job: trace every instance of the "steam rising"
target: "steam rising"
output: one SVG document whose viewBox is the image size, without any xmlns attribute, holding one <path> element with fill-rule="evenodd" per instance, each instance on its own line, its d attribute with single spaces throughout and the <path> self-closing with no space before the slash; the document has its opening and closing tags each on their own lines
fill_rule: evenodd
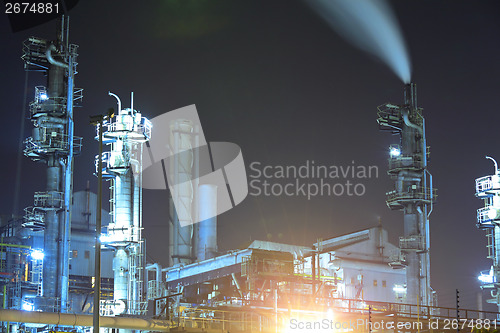
<svg viewBox="0 0 500 333">
<path fill-rule="evenodd" d="M 384 0 L 305 0 L 336 32 L 361 49 L 370 53 L 378 57 L 387 64 L 404 83 L 409 83 L 411 79 L 411 68 L 410 61 L 406 46 L 398 25 L 397 21 L 390 8 Z"/>
</svg>

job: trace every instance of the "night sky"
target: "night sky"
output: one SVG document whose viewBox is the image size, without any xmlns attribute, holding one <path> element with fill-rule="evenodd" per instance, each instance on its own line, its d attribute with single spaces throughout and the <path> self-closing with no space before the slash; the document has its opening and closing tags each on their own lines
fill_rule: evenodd
<svg viewBox="0 0 500 333">
<path fill-rule="evenodd" d="M 120 95 L 124 106 L 128 108 L 130 90 L 135 92 L 134 107 L 150 118 L 187 105 L 196 104 L 207 140 L 232 142 L 240 145 L 247 167 L 256 160 L 264 165 L 302 165 L 309 160 L 318 165 L 348 165 L 379 166 L 379 178 L 361 180 L 367 189 L 364 196 L 274 197 L 248 196 L 242 204 L 219 217 L 219 249 L 225 251 L 244 246 L 251 240 L 260 239 L 310 246 L 318 237 L 327 238 L 376 225 L 379 217 L 394 243 L 402 233 L 402 212 L 391 212 L 385 205 L 385 195 L 394 185 L 386 174 L 389 144 L 398 142 L 398 138 L 379 131 L 376 121 L 377 106 L 387 102 L 402 104 L 404 85 L 383 62 L 347 43 L 304 3 L 296 0 L 250 1 L 218 0 L 136 2 L 138 1 L 81 1 L 71 12 L 71 42 L 80 45 L 76 86 L 84 88 L 84 103 L 75 112 L 75 134 L 84 137 L 84 149 L 75 162 L 74 191 L 85 189 L 88 179 L 94 192 L 98 182 L 92 174 L 97 147 L 89 117 L 116 106 L 115 100 L 107 95 L 108 90 Z M 439 198 L 431 218 L 431 258 L 432 282 L 441 306 L 454 306 L 456 288 L 460 289 L 464 308 L 476 308 L 475 294 L 480 290 L 477 275 L 492 264 L 487 258 L 485 233 L 476 228 L 476 210 L 484 204 L 474 197 L 474 179 L 493 173 L 493 164 L 483 157 L 489 155 L 500 159 L 497 135 L 500 119 L 499 98 L 500 80 L 500 3 L 496 1 L 409 0 L 391 2 L 407 44 L 413 68 L 412 79 L 418 86 L 418 104 L 424 109 L 428 145 L 432 148 L 429 164 Z M 31 35 L 51 39 L 55 37 L 55 21 L 13 35 L 5 15 L 0 15 L 2 73 L 0 150 L 2 154 L 0 186 L 3 190 L 0 212 L 11 215 L 24 91 L 25 75 L 21 58 L 22 41 Z M 167 192 L 144 190 L 144 223 L 149 261 L 167 262 Z M 32 205 L 32 192 L 45 190 L 45 166 L 23 157 L 20 208 Z M 30 72 L 28 76 L 28 102 L 33 100 L 34 85 L 46 85 L 42 74 Z M 30 136 L 31 122 L 24 120 L 25 137 Z"/>
</svg>

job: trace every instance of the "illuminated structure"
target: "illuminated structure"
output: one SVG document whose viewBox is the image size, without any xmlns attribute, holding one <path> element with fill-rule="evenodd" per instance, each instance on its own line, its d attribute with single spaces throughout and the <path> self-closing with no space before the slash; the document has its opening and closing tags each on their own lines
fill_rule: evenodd
<svg viewBox="0 0 500 333">
<path fill-rule="evenodd" d="M 73 156 L 81 151 L 81 138 L 73 136 L 73 104 L 82 98 L 82 89 L 74 89 L 74 76 L 76 72 L 77 45 L 69 44 L 69 20 L 64 16 L 60 22 L 56 41 L 50 41 L 32 36 L 24 42 L 23 57 L 26 71 L 38 71 L 47 75 L 47 87 L 39 86 L 35 88 L 35 99 L 30 105 L 31 119 L 34 126 L 32 137 L 25 140 L 25 155 L 35 161 L 44 161 L 47 165 L 47 183 L 45 191 L 35 193 L 33 206 L 25 210 L 25 226 L 36 229 L 44 228 L 44 259 L 41 295 L 37 308 L 47 311 L 67 311 L 69 276 L 69 257 L 70 247 L 72 180 Z"/>
<path fill-rule="evenodd" d="M 103 153 L 103 177 L 107 177 L 111 181 L 110 190 L 110 207 L 111 221 L 107 229 L 107 233 L 101 236 L 101 240 L 104 245 L 114 250 L 113 268 L 114 274 L 114 287 L 113 300 L 105 302 L 101 312 L 108 315 L 132 314 L 136 315 L 145 313 L 146 307 L 143 292 L 144 247 L 142 235 L 142 189 L 141 185 L 142 175 L 142 145 L 151 138 L 151 122 L 142 116 L 140 112 L 133 108 L 133 92 L 131 96 L 131 108 L 121 109 L 121 101 L 117 95 L 109 93 L 109 95 L 115 97 L 118 103 L 118 111 L 114 117 L 104 122 L 102 130 L 105 144 L 110 147 L 110 151 Z"/>
<path fill-rule="evenodd" d="M 477 210 L 477 227 L 486 231 L 487 239 L 488 258 L 492 260 L 492 265 L 490 269 L 482 272 L 478 278 L 484 284 L 480 287 L 490 291 L 491 297 L 486 302 L 496 304 L 500 307 L 500 284 L 497 282 L 500 281 L 500 172 L 496 161 L 492 158 L 487 156 L 486 158 L 492 160 L 494 164 L 495 170 L 494 174 L 476 179 L 476 197 L 484 200 L 484 207 Z"/>
<path fill-rule="evenodd" d="M 399 250 L 395 255 L 391 263 L 392 268 L 406 268 L 406 302 L 411 304 L 434 305 L 433 294 L 430 284 L 430 260 L 429 251 L 430 247 L 429 220 L 435 198 L 435 191 L 432 187 L 432 177 L 427 168 L 428 150 L 425 137 L 425 123 L 421 108 L 417 106 L 416 86 L 412 83 L 405 87 L 404 96 L 404 105 L 385 104 L 379 107 L 377 121 L 381 130 L 400 135 L 400 144 L 390 146 L 389 168 L 388 174 L 395 182 L 395 189 L 387 194 L 387 204 L 390 209 L 403 211 L 404 217 L 404 236 L 400 237 Z"/>
</svg>

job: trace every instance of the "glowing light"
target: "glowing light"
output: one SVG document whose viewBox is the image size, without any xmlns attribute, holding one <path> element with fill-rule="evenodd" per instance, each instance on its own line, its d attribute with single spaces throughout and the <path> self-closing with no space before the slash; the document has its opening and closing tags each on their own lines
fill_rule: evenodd
<svg viewBox="0 0 500 333">
<path fill-rule="evenodd" d="M 41 250 L 32 250 L 31 255 L 32 259 L 37 260 L 43 260 L 44 258 L 44 252 Z"/>
<path fill-rule="evenodd" d="M 478 280 L 482 282 L 483 283 L 492 283 L 496 282 L 496 279 L 494 275 L 493 274 L 493 269 L 489 269 L 491 270 L 486 272 L 480 272 L 482 273 L 478 276 Z"/>
<path fill-rule="evenodd" d="M 496 209 L 492 207 L 492 208 L 489 209 L 487 215 L 488 213 L 488 218 L 492 220 L 496 219 L 498 217 L 498 213 L 497 209 Z"/>
<path fill-rule="evenodd" d="M 115 239 L 111 236 L 113 235 L 105 234 L 101 234 L 100 239 L 101 243 L 109 243 L 113 241 Z"/>
<path fill-rule="evenodd" d="M 41 100 L 43 101 L 48 99 L 48 95 L 45 93 L 41 93 L 39 96 L 40 100 Z"/>
<path fill-rule="evenodd" d="M 332 320 L 334 319 L 334 313 L 332 309 L 328 309 L 326 315 L 327 319 Z"/>
<path fill-rule="evenodd" d="M 390 147 L 390 151 L 389 152 L 391 157 L 397 157 L 401 155 L 401 152 L 399 148 L 395 147 Z"/>
<path fill-rule="evenodd" d="M 406 293 L 406 288 L 400 285 L 396 285 L 393 287 L 393 291 L 395 291 L 397 293 Z"/>
<path fill-rule="evenodd" d="M 33 311 L 34 308 L 33 305 L 26 301 L 23 301 L 22 304 L 22 310 L 27 311 Z"/>
</svg>

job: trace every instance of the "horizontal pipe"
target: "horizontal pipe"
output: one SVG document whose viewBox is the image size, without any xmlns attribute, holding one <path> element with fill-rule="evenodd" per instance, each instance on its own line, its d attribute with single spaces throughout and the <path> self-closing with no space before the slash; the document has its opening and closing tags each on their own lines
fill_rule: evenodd
<svg viewBox="0 0 500 333">
<path fill-rule="evenodd" d="M 12 244 L 0 243 L 0 247 L 11 247 L 20 248 L 31 249 L 31 246 L 25 245 Z"/>
<path fill-rule="evenodd" d="M 93 327 L 93 315 L 86 315 L 59 313 L 41 312 L 32 311 L 10 310 L 2 309 L 0 312 L 0 321 L 5 322 L 36 323 L 66 326 L 80 326 Z M 169 321 L 160 320 L 122 317 L 118 317 L 100 316 L 100 327 L 124 329 L 168 332 L 175 325 Z"/>
</svg>

